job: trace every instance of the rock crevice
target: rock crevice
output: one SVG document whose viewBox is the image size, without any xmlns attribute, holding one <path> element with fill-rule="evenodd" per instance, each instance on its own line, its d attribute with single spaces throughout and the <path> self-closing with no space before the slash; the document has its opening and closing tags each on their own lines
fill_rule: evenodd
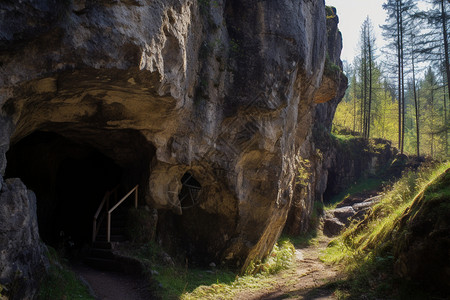
<svg viewBox="0 0 450 300">
<path fill-rule="evenodd" d="M 131 165 L 147 165 L 147 175 L 139 178 L 144 187 L 140 202 L 159 210 L 157 239 L 169 248 L 181 250 L 197 259 L 229 264 L 244 269 L 251 261 L 261 259 L 271 250 L 285 223 L 294 194 L 299 158 L 308 156 L 312 150 L 306 146 L 310 140 L 314 118 L 315 96 L 322 89 L 336 89 L 332 94 L 321 93 L 320 103 L 333 98 L 336 104 L 345 84 L 341 73 L 326 73 L 326 52 L 330 50 L 324 1 L 200 1 L 190 0 L 152 1 L 61 1 L 47 0 L 37 4 L 32 1 L 0 3 L 3 15 L 0 25 L 3 35 L 1 41 L 0 103 L 1 107 L 0 168 L 3 174 L 7 165 L 5 154 L 8 148 L 36 131 L 51 132 L 93 147 L 119 164 L 124 161 L 122 153 L 133 153 L 137 142 L 151 149 L 147 157 L 132 154 Z M 179 201 L 183 186 L 182 179 L 188 171 L 202 187 L 195 204 L 188 209 Z M 340 62 L 337 54 L 331 58 L 335 64 Z M 132 131 L 139 135 L 125 134 Z"/>
</svg>

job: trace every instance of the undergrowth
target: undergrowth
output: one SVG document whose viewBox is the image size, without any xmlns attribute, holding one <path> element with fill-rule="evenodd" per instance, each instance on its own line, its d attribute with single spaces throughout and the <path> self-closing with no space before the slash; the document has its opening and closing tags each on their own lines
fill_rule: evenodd
<svg viewBox="0 0 450 300">
<path fill-rule="evenodd" d="M 44 300 L 65 299 L 69 300 L 74 299 L 79 299 L 92 300 L 94 299 L 87 288 L 78 278 L 75 273 L 71 271 L 53 248 L 48 246 L 48 251 L 47 255 L 50 263 L 50 268 L 48 273 L 44 279 L 39 291 L 38 298 L 40 300 Z"/>
<path fill-rule="evenodd" d="M 230 299 L 240 291 L 258 290 L 262 288 L 271 286 L 272 280 L 270 276 L 288 268 L 291 266 L 295 250 L 294 246 L 289 239 L 281 239 L 274 247 L 271 253 L 267 258 L 260 262 L 252 263 L 246 271 L 246 275 L 242 276 L 236 276 L 235 280 L 228 283 L 222 283 L 218 282 L 208 286 L 200 286 L 190 293 L 183 293 L 181 299 L 187 300 L 196 299 Z"/>
<path fill-rule="evenodd" d="M 290 267 L 295 249 L 291 242 L 286 239 L 282 239 L 274 247 L 271 253 L 265 260 L 251 264 L 247 271 L 248 275 L 238 276 L 233 272 L 227 269 L 212 267 L 208 269 L 194 268 L 190 267 L 186 261 L 186 266 L 175 265 L 171 263 L 164 262 L 167 255 L 159 246 L 151 243 L 146 244 L 130 253 L 133 257 L 137 258 L 147 266 L 149 272 L 159 285 L 158 295 L 163 299 L 229 299 L 239 291 L 245 289 L 259 289 L 265 286 L 270 286 L 270 275 Z"/>
<path fill-rule="evenodd" d="M 368 299 L 384 297 L 390 298 L 415 299 L 423 299 L 427 297 L 419 287 L 413 287 L 414 283 L 401 280 L 394 276 L 393 264 L 394 258 L 392 251 L 393 243 L 390 233 L 394 232 L 400 218 L 408 208 L 410 208 L 416 196 L 424 191 L 428 186 L 432 182 L 446 170 L 450 167 L 450 163 L 444 163 L 437 166 L 425 166 L 416 171 L 405 172 L 401 179 L 396 182 L 390 190 L 386 192 L 381 201 L 373 207 L 372 211 L 361 223 L 354 223 L 342 234 L 329 245 L 321 257 L 324 262 L 331 263 L 341 263 L 345 266 L 345 270 L 349 275 L 349 279 L 339 283 L 335 294 L 342 298 L 356 298 L 363 297 Z"/>
<path fill-rule="evenodd" d="M 327 210 L 336 208 L 336 206 L 348 197 L 352 195 L 378 189 L 383 185 L 384 181 L 379 177 L 370 177 L 366 178 L 362 178 L 357 181 L 346 190 L 332 197 L 325 206 L 326 211 Z"/>
</svg>

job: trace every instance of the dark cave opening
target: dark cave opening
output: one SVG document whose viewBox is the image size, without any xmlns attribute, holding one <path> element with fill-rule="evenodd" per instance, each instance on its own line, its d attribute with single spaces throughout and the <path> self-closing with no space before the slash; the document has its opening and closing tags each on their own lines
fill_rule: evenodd
<svg viewBox="0 0 450 300">
<path fill-rule="evenodd" d="M 201 175 L 191 169 L 183 174 L 179 180 L 182 185 L 178 196 L 183 214 L 177 214 L 168 210 L 158 211 L 158 230 L 157 228 L 158 239 L 164 246 L 166 251 L 178 261 L 185 263 L 193 267 L 207 268 L 213 262 L 218 266 L 221 262 L 221 255 L 227 244 L 230 228 L 234 228 L 234 219 L 217 211 L 209 206 L 208 200 L 214 193 L 210 188 L 216 189 L 203 180 Z"/>
<path fill-rule="evenodd" d="M 323 194 L 323 201 L 325 204 L 330 203 L 331 200 L 332 202 L 333 197 L 337 195 L 339 192 L 340 191 L 336 191 L 337 179 L 337 174 L 331 170 L 330 169 L 328 174 L 327 181 L 327 185 L 325 190 Z"/>
<path fill-rule="evenodd" d="M 40 236 L 45 243 L 56 248 L 65 248 L 69 246 L 76 249 L 80 249 L 91 242 L 93 217 L 102 199 L 106 192 L 118 186 L 120 197 L 137 184 L 141 185 L 140 202 L 146 198 L 145 183 L 148 179 L 150 171 L 150 162 L 155 153 L 154 149 L 139 132 L 126 130 L 106 132 L 81 131 L 52 132 L 36 131 L 12 145 L 7 154 L 7 168 L 5 174 L 7 178 L 18 177 L 36 194 L 37 202 L 37 213 Z"/>
<path fill-rule="evenodd" d="M 185 210 L 186 209 L 191 208 L 195 206 L 199 203 L 199 196 L 201 189 L 201 185 L 190 172 L 186 172 L 181 179 L 182 187 L 178 196 L 180 201 L 181 208 Z"/>
<path fill-rule="evenodd" d="M 6 177 L 20 177 L 30 190 L 35 192 L 37 200 L 37 212 L 40 235 L 44 242 L 54 247 L 60 247 L 67 241 L 76 245 L 81 245 L 89 241 L 93 216 L 104 194 L 109 190 L 120 183 L 123 171 L 113 160 L 87 144 L 80 144 L 55 133 L 45 132 L 35 132 L 13 145 L 7 154 L 8 165 L 6 171 Z"/>
</svg>

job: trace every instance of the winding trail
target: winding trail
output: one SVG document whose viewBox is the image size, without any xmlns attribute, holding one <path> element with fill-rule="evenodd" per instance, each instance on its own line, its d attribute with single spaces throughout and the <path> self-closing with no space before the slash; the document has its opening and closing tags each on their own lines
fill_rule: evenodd
<svg viewBox="0 0 450 300">
<path fill-rule="evenodd" d="M 96 299 L 101 300 L 143 300 L 154 299 L 148 290 L 148 284 L 144 281 L 142 277 L 139 277 L 116 272 L 105 272 L 90 268 L 82 264 L 77 264 L 72 267 L 72 270 L 86 282 L 90 288 L 91 292 Z"/>
<path fill-rule="evenodd" d="M 326 265 L 319 258 L 320 252 L 326 248 L 331 239 L 324 236 L 319 236 L 317 243 L 306 248 L 300 249 L 296 249 L 294 267 L 281 272 L 273 277 L 273 283 L 270 288 L 254 291 L 242 291 L 233 298 L 238 300 L 261 299 L 269 299 L 273 300 L 278 299 L 338 299 L 333 294 L 333 290 L 325 286 L 328 282 L 336 280 L 339 275 L 339 267 Z"/>
</svg>

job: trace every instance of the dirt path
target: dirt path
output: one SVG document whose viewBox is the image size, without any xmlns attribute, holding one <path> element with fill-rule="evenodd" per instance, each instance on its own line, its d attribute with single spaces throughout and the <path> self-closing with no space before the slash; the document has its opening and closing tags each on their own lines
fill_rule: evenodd
<svg viewBox="0 0 450 300">
<path fill-rule="evenodd" d="M 318 243 L 303 249 L 296 249 L 295 267 L 286 270 L 273 277 L 273 283 L 271 288 L 251 292 L 245 291 L 238 294 L 235 298 L 239 300 L 254 299 L 337 299 L 333 294 L 333 290 L 323 286 L 328 282 L 332 281 L 338 277 L 338 267 L 334 267 L 326 265 L 319 260 L 320 251 L 325 249 L 331 239 L 321 235 L 318 239 Z"/>
<path fill-rule="evenodd" d="M 73 271 L 78 275 L 86 282 L 87 282 L 97 300 L 147 300 L 152 298 L 148 291 L 146 283 L 142 278 L 129 275 L 123 273 L 111 272 L 104 272 L 93 269 L 81 264 L 79 264 L 72 267 Z"/>
</svg>

